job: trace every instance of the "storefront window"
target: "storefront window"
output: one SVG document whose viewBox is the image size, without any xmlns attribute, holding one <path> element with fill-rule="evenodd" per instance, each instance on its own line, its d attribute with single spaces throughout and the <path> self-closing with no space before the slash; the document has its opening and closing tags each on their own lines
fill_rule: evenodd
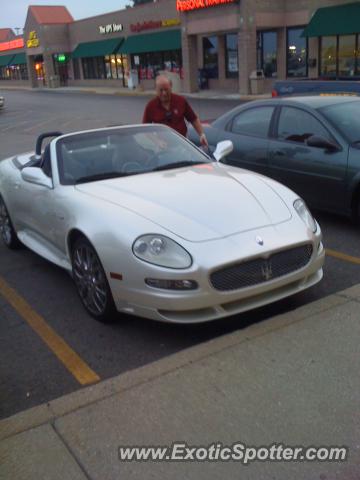
<svg viewBox="0 0 360 480">
<path fill-rule="evenodd" d="M 338 55 L 338 75 L 341 77 L 350 77 L 355 75 L 355 70 L 356 42 L 356 35 L 349 35 L 345 36 L 339 36 Z"/>
<path fill-rule="evenodd" d="M 352 77 L 356 75 L 360 75 L 360 63 L 358 57 L 359 35 L 352 35 L 326 36 L 320 38 L 320 76 L 332 78 Z"/>
<path fill-rule="evenodd" d="M 303 28 L 289 28 L 287 31 L 287 77 L 306 77 L 308 73 L 307 70 L 307 39 L 302 37 Z"/>
<path fill-rule="evenodd" d="M 226 78 L 238 78 L 238 38 L 237 34 L 227 34 L 225 38 L 226 56 Z"/>
<path fill-rule="evenodd" d="M 92 57 L 90 58 L 82 58 L 82 63 L 83 69 L 84 79 L 106 79 L 105 64 L 104 57 Z"/>
<path fill-rule="evenodd" d="M 77 80 L 81 78 L 80 75 L 80 70 L 79 59 L 75 58 L 77 59 L 73 59 L 73 63 L 74 79 Z"/>
<path fill-rule="evenodd" d="M 123 86 L 126 86 L 125 77 L 126 79 L 125 73 L 127 69 L 127 57 L 124 55 L 119 54 L 117 55 L 116 56 L 116 61 L 117 75 L 119 79 L 122 79 Z"/>
<path fill-rule="evenodd" d="M 0 80 L 28 80 L 28 75 L 27 64 L 19 64 L 21 65 L 17 65 L 5 67 L 1 67 L 0 70 Z"/>
<path fill-rule="evenodd" d="M 105 67 L 106 79 L 110 79 L 112 78 L 111 65 L 110 60 L 110 56 L 105 56 Z"/>
<path fill-rule="evenodd" d="M 181 65 L 181 51 L 177 50 L 179 51 L 172 51 L 164 52 L 164 69 L 168 71 L 176 73 L 180 73 Z"/>
<path fill-rule="evenodd" d="M 181 74 L 180 73 L 182 64 L 181 50 L 176 51 L 172 51 L 156 52 L 137 54 L 132 55 L 131 58 L 132 68 L 137 69 L 138 71 L 140 80 L 150 80 L 155 78 L 159 71 L 166 70 Z"/>
<path fill-rule="evenodd" d="M 215 35 L 210 37 L 203 37 L 203 67 L 206 72 L 208 78 L 218 78 L 218 39 Z"/>
<path fill-rule="evenodd" d="M 22 80 L 27 80 L 29 79 L 28 75 L 28 71 L 27 64 L 22 64 L 18 67 L 20 67 L 20 76 Z"/>
<path fill-rule="evenodd" d="M 320 76 L 329 77 L 336 77 L 337 73 L 336 65 L 337 49 L 337 36 L 326 36 L 321 38 L 320 59 Z"/>
<path fill-rule="evenodd" d="M 257 39 L 257 66 L 258 70 L 263 70 L 265 77 L 276 77 L 277 73 L 277 31 L 266 31 L 264 32 L 258 32 Z"/>
<path fill-rule="evenodd" d="M 116 55 L 109 55 L 105 56 L 105 69 L 106 79 L 122 79 L 123 86 L 125 86 L 125 75 L 124 71 L 127 65 L 127 61 L 126 56 L 123 56 L 120 54 Z"/>
<path fill-rule="evenodd" d="M 110 58 L 110 62 L 111 68 L 112 78 L 117 79 L 118 77 L 117 65 L 116 60 L 116 55 L 111 55 Z"/>
</svg>

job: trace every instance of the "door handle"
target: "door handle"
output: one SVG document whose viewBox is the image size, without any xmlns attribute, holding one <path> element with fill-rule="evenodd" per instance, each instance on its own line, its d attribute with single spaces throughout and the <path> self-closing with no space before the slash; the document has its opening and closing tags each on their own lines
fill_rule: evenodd
<svg viewBox="0 0 360 480">
<path fill-rule="evenodd" d="M 280 150 L 277 150 L 273 152 L 273 156 L 285 156 L 285 153 L 284 152 Z"/>
</svg>

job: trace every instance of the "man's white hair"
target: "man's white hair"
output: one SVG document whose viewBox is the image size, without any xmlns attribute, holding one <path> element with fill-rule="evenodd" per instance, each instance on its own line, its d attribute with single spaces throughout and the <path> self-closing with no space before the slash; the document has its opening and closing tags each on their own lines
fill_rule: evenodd
<svg viewBox="0 0 360 480">
<path fill-rule="evenodd" d="M 171 88 L 172 86 L 172 80 L 165 75 L 163 74 L 161 74 L 157 76 L 155 80 L 156 88 L 160 83 L 165 82 L 167 82 L 170 86 Z"/>
</svg>

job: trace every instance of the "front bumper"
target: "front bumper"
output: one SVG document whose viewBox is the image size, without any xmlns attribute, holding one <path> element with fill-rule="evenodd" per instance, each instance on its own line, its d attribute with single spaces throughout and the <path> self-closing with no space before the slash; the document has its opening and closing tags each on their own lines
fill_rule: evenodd
<svg viewBox="0 0 360 480">
<path fill-rule="evenodd" d="M 202 262 L 202 267 L 195 265 L 189 271 L 175 271 L 171 272 L 158 269 L 157 276 L 164 278 L 185 279 L 195 280 L 199 286 L 197 290 L 179 291 L 161 290 L 145 285 L 144 278 L 154 276 L 154 271 L 150 268 L 149 273 L 142 272 L 133 286 L 127 286 L 113 280 L 109 280 L 117 309 L 122 312 L 156 320 L 175 323 L 198 323 L 213 320 L 243 312 L 271 303 L 302 291 L 316 284 L 322 279 L 325 251 L 321 241 L 320 231 L 316 236 L 303 238 L 300 244 L 313 243 L 313 252 L 309 262 L 305 267 L 275 279 L 269 280 L 256 285 L 225 292 L 216 290 L 210 283 L 211 263 Z M 239 246 L 232 253 L 230 248 L 226 251 L 223 245 L 216 245 L 208 257 L 214 256 L 220 246 L 224 250 L 223 259 L 216 267 L 237 261 L 235 255 L 239 250 Z M 248 244 L 248 238 L 253 240 L 254 234 L 249 232 L 241 235 L 241 244 Z M 291 238 L 280 249 L 286 249 L 298 245 Z M 246 260 L 246 255 L 242 259 Z"/>
</svg>

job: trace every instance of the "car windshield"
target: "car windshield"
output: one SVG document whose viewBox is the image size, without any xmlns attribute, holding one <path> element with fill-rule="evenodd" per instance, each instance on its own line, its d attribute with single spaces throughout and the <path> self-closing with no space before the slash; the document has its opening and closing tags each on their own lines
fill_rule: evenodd
<svg viewBox="0 0 360 480">
<path fill-rule="evenodd" d="M 207 155 L 199 150 L 183 137 L 168 127 L 156 126 L 141 126 L 135 127 L 112 129 L 87 132 L 67 136 L 57 141 L 57 153 L 60 181 L 62 185 L 71 185 L 153 172 L 202 163 L 208 163 L 212 161 Z"/>
<path fill-rule="evenodd" d="M 351 143 L 355 143 L 360 141 L 360 101 L 354 99 L 353 101 L 344 103 L 336 104 L 318 109 L 345 137 Z"/>
</svg>

